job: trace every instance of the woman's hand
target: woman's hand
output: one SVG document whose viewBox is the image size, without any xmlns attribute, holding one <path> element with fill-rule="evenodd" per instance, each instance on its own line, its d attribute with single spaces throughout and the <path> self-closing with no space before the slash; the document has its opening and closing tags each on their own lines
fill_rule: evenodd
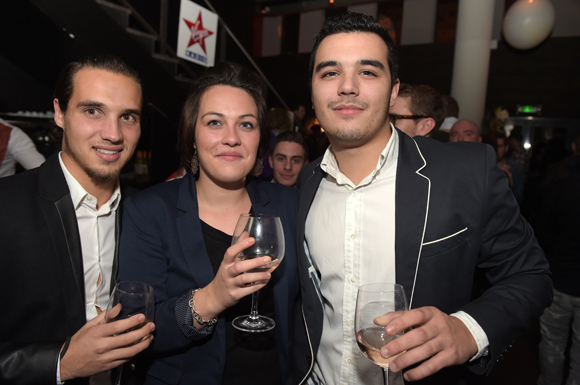
<svg viewBox="0 0 580 385">
<path fill-rule="evenodd" d="M 225 254 L 219 269 L 213 281 L 205 287 L 195 293 L 195 309 L 200 315 L 205 320 L 217 317 L 221 313 L 228 308 L 234 305 L 242 298 L 250 294 L 259 290 L 269 282 L 271 275 L 269 272 L 248 272 L 251 270 L 267 265 L 271 262 L 271 258 L 267 257 L 238 261 L 235 260 L 236 256 L 245 249 L 253 245 L 255 242 L 254 238 L 248 238 L 242 240 L 228 248 Z M 195 327 L 201 328 L 204 325 L 200 325 L 194 320 Z"/>
</svg>

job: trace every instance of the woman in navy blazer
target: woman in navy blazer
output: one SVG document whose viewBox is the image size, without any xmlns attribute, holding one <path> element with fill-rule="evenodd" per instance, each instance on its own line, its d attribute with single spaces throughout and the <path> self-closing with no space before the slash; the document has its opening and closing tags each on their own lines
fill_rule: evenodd
<svg viewBox="0 0 580 385">
<path fill-rule="evenodd" d="M 179 149 L 181 157 L 191 171 L 183 178 L 155 186 L 128 200 L 125 205 L 120 250 L 120 279 L 146 282 L 153 286 L 156 300 L 155 323 L 155 337 L 151 346 L 136 362 L 138 381 L 149 384 L 283 384 L 289 376 L 289 360 L 292 337 L 290 324 L 299 290 L 296 255 L 296 235 L 297 193 L 294 189 L 272 183 L 251 181 L 251 175 L 259 175 L 261 162 L 270 140 L 265 122 L 266 109 L 259 77 L 236 64 L 225 63 L 208 70 L 199 80 L 197 87 L 185 103 L 180 124 Z M 251 238 L 230 247 L 231 237 L 240 214 L 249 212 L 280 215 L 284 230 L 286 248 L 284 260 L 273 272 L 249 273 L 251 269 L 268 264 L 268 258 L 235 262 L 235 256 L 254 242 Z M 250 312 L 249 294 L 260 289 L 260 313 L 270 313 L 276 321 L 276 329 L 263 333 L 246 333 L 235 330 L 231 325 L 231 319 Z M 193 177 L 199 168 L 198 181 Z"/>
</svg>

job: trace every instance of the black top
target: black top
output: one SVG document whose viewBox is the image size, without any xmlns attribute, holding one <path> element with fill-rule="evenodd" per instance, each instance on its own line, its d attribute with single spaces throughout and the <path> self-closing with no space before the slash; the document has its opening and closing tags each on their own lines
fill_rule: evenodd
<svg viewBox="0 0 580 385">
<path fill-rule="evenodd" d="M 276 347 L 275 333 L 271 331 L 258 333 L 250 333 L 239 331 L 232 326 L 232 319 L 242 315 L 249 315 L 251 308 L 251 296 L 245 296 L 237 304 L 223 312 L 220 316 L 226 318 L 226 355 L 225 370 L 223 380 L 224 385 L 234 384 L 239 385 L 271 385 L 282 384 L 278 353 Z M 232 236 L 212 227 L 201 220 L 203 237 L 213 270 L 216 275 L 227 249 L 231 244 Z M 259 291 L 259 299 L 258 308 L 259 314 L 270 317 L 274 317 L 274 300 L 272 286 L 267 285 Z"/>
</svg>

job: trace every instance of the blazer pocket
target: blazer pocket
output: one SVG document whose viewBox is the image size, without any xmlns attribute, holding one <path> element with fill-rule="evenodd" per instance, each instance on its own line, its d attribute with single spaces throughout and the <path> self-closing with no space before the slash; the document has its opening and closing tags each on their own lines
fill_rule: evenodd
<svg viewBox="0 0 580 385">
<path fill-rule="evenodd" d="M 422 246 L 421 258 L 432 257 L 436 256 L 440 254 L 445 253 L 456 248 L 461 245 L 467 242 L 468 236 L 468 227 L 463 228 L 454 232 L 449 232 L 449 235 L 433 240 L 429 240 L 423 243 Z"/>
</svg>

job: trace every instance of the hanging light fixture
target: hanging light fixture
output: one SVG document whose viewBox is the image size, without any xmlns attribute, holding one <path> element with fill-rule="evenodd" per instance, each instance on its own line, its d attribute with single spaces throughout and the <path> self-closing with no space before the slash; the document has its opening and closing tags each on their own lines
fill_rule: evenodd
<svg viewBox="0 0 580 385">
<path fill-rule="evenodd" d="M 506 13 L 503 23 L 503 34 L 506 41 L 513 47 L 519 49 L 529 49 L 538 45 L 549 36 L 554 26 L 555 18 L 555 12 L 554 7 L 550 0 L 518 0 L 509 9 Z"/>
</svg>

